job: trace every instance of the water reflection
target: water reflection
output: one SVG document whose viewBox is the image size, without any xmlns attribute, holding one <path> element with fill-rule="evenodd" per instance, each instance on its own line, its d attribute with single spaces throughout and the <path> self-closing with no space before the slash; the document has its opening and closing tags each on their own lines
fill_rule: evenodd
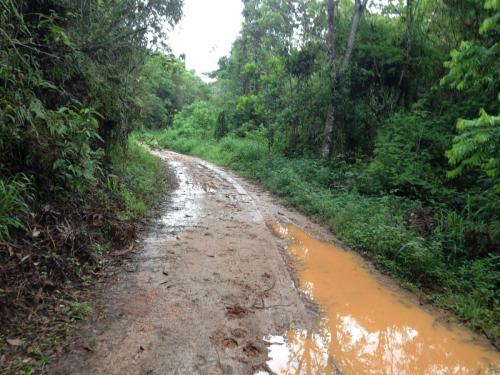
<svg viewBox="0 0 500 375">
<path fill-rule="evenodd" d="M 179 161 L 173 160 L 166 154 L 160 151 L 150 151 L 150 152 L 168 163 L 170 170 L 174 173 L 177 186 L 171 193 L 169 199 L 170 205 L 168 209 L 157 222 L 162 225 L 160 230 L 150 231 L 149 236 L 144 239 L 146 244 L 163 246 L 165 238 L 173 235 L 187 227 L 191 227 L 198 223 L 200 216 L 201 203 L 205 193 L 202 187 L 195 181 L 193 177 L 188 171 L 188 167 L 183 163 Z"/>
<path fill-rule="evenodd" d="M 284 336 L 270 336 L 265 339 L 269 342 L 270 357 L 269 368 L 278 374 L 410 374 L 500 374 L 500 355 L 468 330 L 458 327 L 449 327 L 436 323 L 436 317 L 422 309 L 401 294 L 386 286 L 364 267 L 362 261 L 352 254 L 325 243 L 313 240 L 297 227 L 277 225 L 273 228 L 277 234 L 290 241 L 289 251 L 304 262 L 299 272 L 302 289 L 324 309 L 324 316 L 317 330 L 292 330 Z"/>
<path fill-rule="evenodd" d="M 334 365 L 329 355 L 329 332 L 315 333 L 305 330 L 293 330 L 288 333 L 286 340 L 281 336 L 269 336 L 265 339 L 270 345 L 270 355 L 271 359 L 268 363 L 269 367 L 275 372 L 279 374 L 322 374 L 331 373 Z"/>
</svg>

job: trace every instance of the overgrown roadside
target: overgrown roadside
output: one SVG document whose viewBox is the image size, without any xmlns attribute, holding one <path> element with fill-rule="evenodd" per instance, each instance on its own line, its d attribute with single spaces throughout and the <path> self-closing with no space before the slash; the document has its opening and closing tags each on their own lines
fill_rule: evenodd
<svg viewBox="0 0 500 375">
<path fill-rule="evenodd" d="M 2 322 L 0 336 L 0 373 L 24 374 L 46 373 L 51 362 L 63 348 L 65 340 L 74 331 L 78 321 L 94 313 L 91 296 L 96 281 L 105 277 L 110 267 L 120 261 L 122 255 L 134 249 L 137 232 L 144 220 L 156 216 L 155 208 L 162 201 L 169 186 L 165 164 L 138 145 L 134 140 L 130 140 L 127 149 L 116 148 L 111 152 L 111 156 L 105 167 L 108 171 L 107 177 L 79 199 L 70 200 L 63 195 L 48 201 L 35 201 L 32 205 L 24 207 L 23 225 L 8 238 L 0 242 L 0 318 Z"/>
<path fill-rule="evenodd" d="M 497 324 L 500 314 L 500 309 L 496 286 L 500 278 L 495 267 L 498 258 L 492 255 L 478 260 L 459 263 L 445 262 L 441 255 L 441 247 L 445 245 L 443 238 L 452 239 L 453 233 L 450 228 L 441 228 L 435 223 L 427 227 L 432 233 L 425 233 L 426 224 L 424 215 L 426 208 L 422 203 L 393 195 L 375 196 L 365 195 L 359 192 L 355 184 L 360 171 L 344 164 L 332 165 L 313 158 L 288 158 L 278 153 L 269 153 L 265 143 L 258 139 L 238 138 L 231 135 L 224 138 L 219 142 L 210 139 L 212 129 L 209 124 L 203 127 L 198 125 L 196 117 L 192 116 L 185 120 L 181 114 L 176 126 L 168 130 L 144 132 L 137 137 L 153 147 L 169 148 L 180 152 L 198 156 L 221 165 L 227 166 L 247 177 L 261 182 L 265 188 L 282 197 L 305 214 L 316 216 L 348 245 L 374 261 L 378 268 L 399 280 L 401 285 L 418 294 L 424 303 L 430 303 L 453 311 L 460 319 L 478 332 L 485 334 L 497 346 L 500 332 Z"/>
<path fill-rule="evenodd" d="M 174 26 L 182 16 L 183 0 L 156 0 L 145 6 L 142 0 L 121 1 L 0 0 L 0 373 L 28 374 L 44 372 L 77 320 L 93 312 L 87 300 L 87 288 L 103 274 L 110 261 L 109 253 L 118 254 L 128 251 L 135 238 L 139 223 L 153 213 L 153 207 L 163 199 L 166 188 L 164 166 L 128 138 L 133 129 L 143 125 L 168 124 L 174 113 L 188 103 L 204 95 L 205 85 L 194 74 L 187 72 L 183 61 L 168 53 L 159 52 L 157 46 L 164 45 L 166 25 Z"/>
</svg>

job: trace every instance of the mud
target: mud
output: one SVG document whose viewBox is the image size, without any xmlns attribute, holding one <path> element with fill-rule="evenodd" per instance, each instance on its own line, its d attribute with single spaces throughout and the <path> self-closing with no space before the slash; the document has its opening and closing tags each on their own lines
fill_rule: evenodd
<svg viewBox="0 0 500 375">
<path fill-rule="evenodd" d="M 276 237 L 272 223 L 280 222 L 293 223 L 314 237 L 326 241 L 335 241 L 328 231 L 292 209 L 283 206 L 272 196 L 231 173 L 202 160 L 166 151 L 155 153 L 169 164 L 178 183 L 164 206 L 164 216 L 142 236 L 141 242 L 143 249 L 135 255 L 125 267 L 103 286 L 98 299 L 101 313 L 82 327 L 79 339 L 75 340 L 51 371 L 57 374 L 308 374 L 353 373 L 364 373 L 343 364 L 355 360 L 356 352 L 369 361 L 376 358 L 352 347 L 332 351 L 330 344 L 334 339 L 324 302 L 316 293 L 317 289 L 304 287 L 305 258 L 287 252 L 287 239 Z M 306 360 L 318 362 L 317 370 L 308 372 L 297 366 L 290 354 L 308 353 Z M 367 307 L 365 316 L 368 322 L 373 308 Z M 293 352 L 295 342 L 300 350 Z M 394 371 L 372 373 L 400 373 Z"/>
<path fill-rule="evenodd" d="M 227 172 L 200 160 L 170 152 L 161 152 L 157 155 L 168 162 L 177 180 L 177 188 L 171 193 L 165 206 L 165 214 L 152 229 L 145 233 L 142 240 L 143 250 L 136 254 L 126 268 L 128 272 L 119 272 L 101 291 L 102 315 L 85 324 L 80 333 L 80 338 L 69 347 L 66 354 L 52 371 L 57 374 L 250 374 L 265 368 L 268 354 L 266 342 L 261 338 L 270 334 L 279 334 L 293 327 L 312 329 L 316 321 L 312 306 L 294 285 L 291 269 L 280 243 L 266 227 L 266 220 L 273 220 L 275 207 L 263 208 L 267 203 L 256 199 L 260 195 L 269 196 Z"/>
<path fill-rule="evenodd" d="M 277 374 L 328 374 L 332 373 L 363 374 L 500 374 L 500 355 L 485 339 L 457 325 L 440 322 L 436 315 L 425 310 L 399 289 L 387 284 L 384 279 L 366 267 L 366 263 L 353 253 L 330 244 L 315 240 L 295 225 L 275 223 L 272 227 L 275 234 L 287 240 L 290 253 L 301 261 L 300 272 L 300 288 L 321 306 L 323 313 L 317 330 L 294 329 L 281 336 L 269 336 L 265 339 L 270 345 L 269 368 Z"/>
</svg>

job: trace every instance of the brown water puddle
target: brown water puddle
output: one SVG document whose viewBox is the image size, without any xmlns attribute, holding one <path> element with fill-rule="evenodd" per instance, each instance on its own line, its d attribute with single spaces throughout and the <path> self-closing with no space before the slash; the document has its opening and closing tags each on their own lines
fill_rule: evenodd
<svg viewBox="0 0 500 375">
<path fill-rule="evenodd" d="M 424 310 L 402 293 L 386 285 L 364 266 L 363 261 L 353 254 L 329 244 L 314 240 L 296 226 L 276 224 L 273 228 L 277 235 L 289 241 L 289 253 L 303 261 L 299 271 L 300 284 L 303 291 L 319 304 L 324 313 L 318 329 L 314 331 L 293 330 L 282 336 L 265 337 L 269 344 L 269 368 L 277 374 L 329 374 L 333 373 L 352 374 L 500 374 L 500 354 L 490 347 L 480 338 L 462 327 L 448 327 L 437 322 L 435 316 Z"/>
</svg>

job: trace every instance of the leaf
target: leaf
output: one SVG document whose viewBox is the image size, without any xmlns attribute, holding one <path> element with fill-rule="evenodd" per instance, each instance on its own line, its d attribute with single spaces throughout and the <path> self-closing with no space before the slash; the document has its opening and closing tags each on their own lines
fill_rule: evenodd
<svg viewBox="0 0 500 375">
<path fill-rule="evenodd" d="M 23 345 L 24 343 L 24 341 L 20 339 L 7 339 L 7 342 L 9 345 L 18 347 Z"/>
</svg>

